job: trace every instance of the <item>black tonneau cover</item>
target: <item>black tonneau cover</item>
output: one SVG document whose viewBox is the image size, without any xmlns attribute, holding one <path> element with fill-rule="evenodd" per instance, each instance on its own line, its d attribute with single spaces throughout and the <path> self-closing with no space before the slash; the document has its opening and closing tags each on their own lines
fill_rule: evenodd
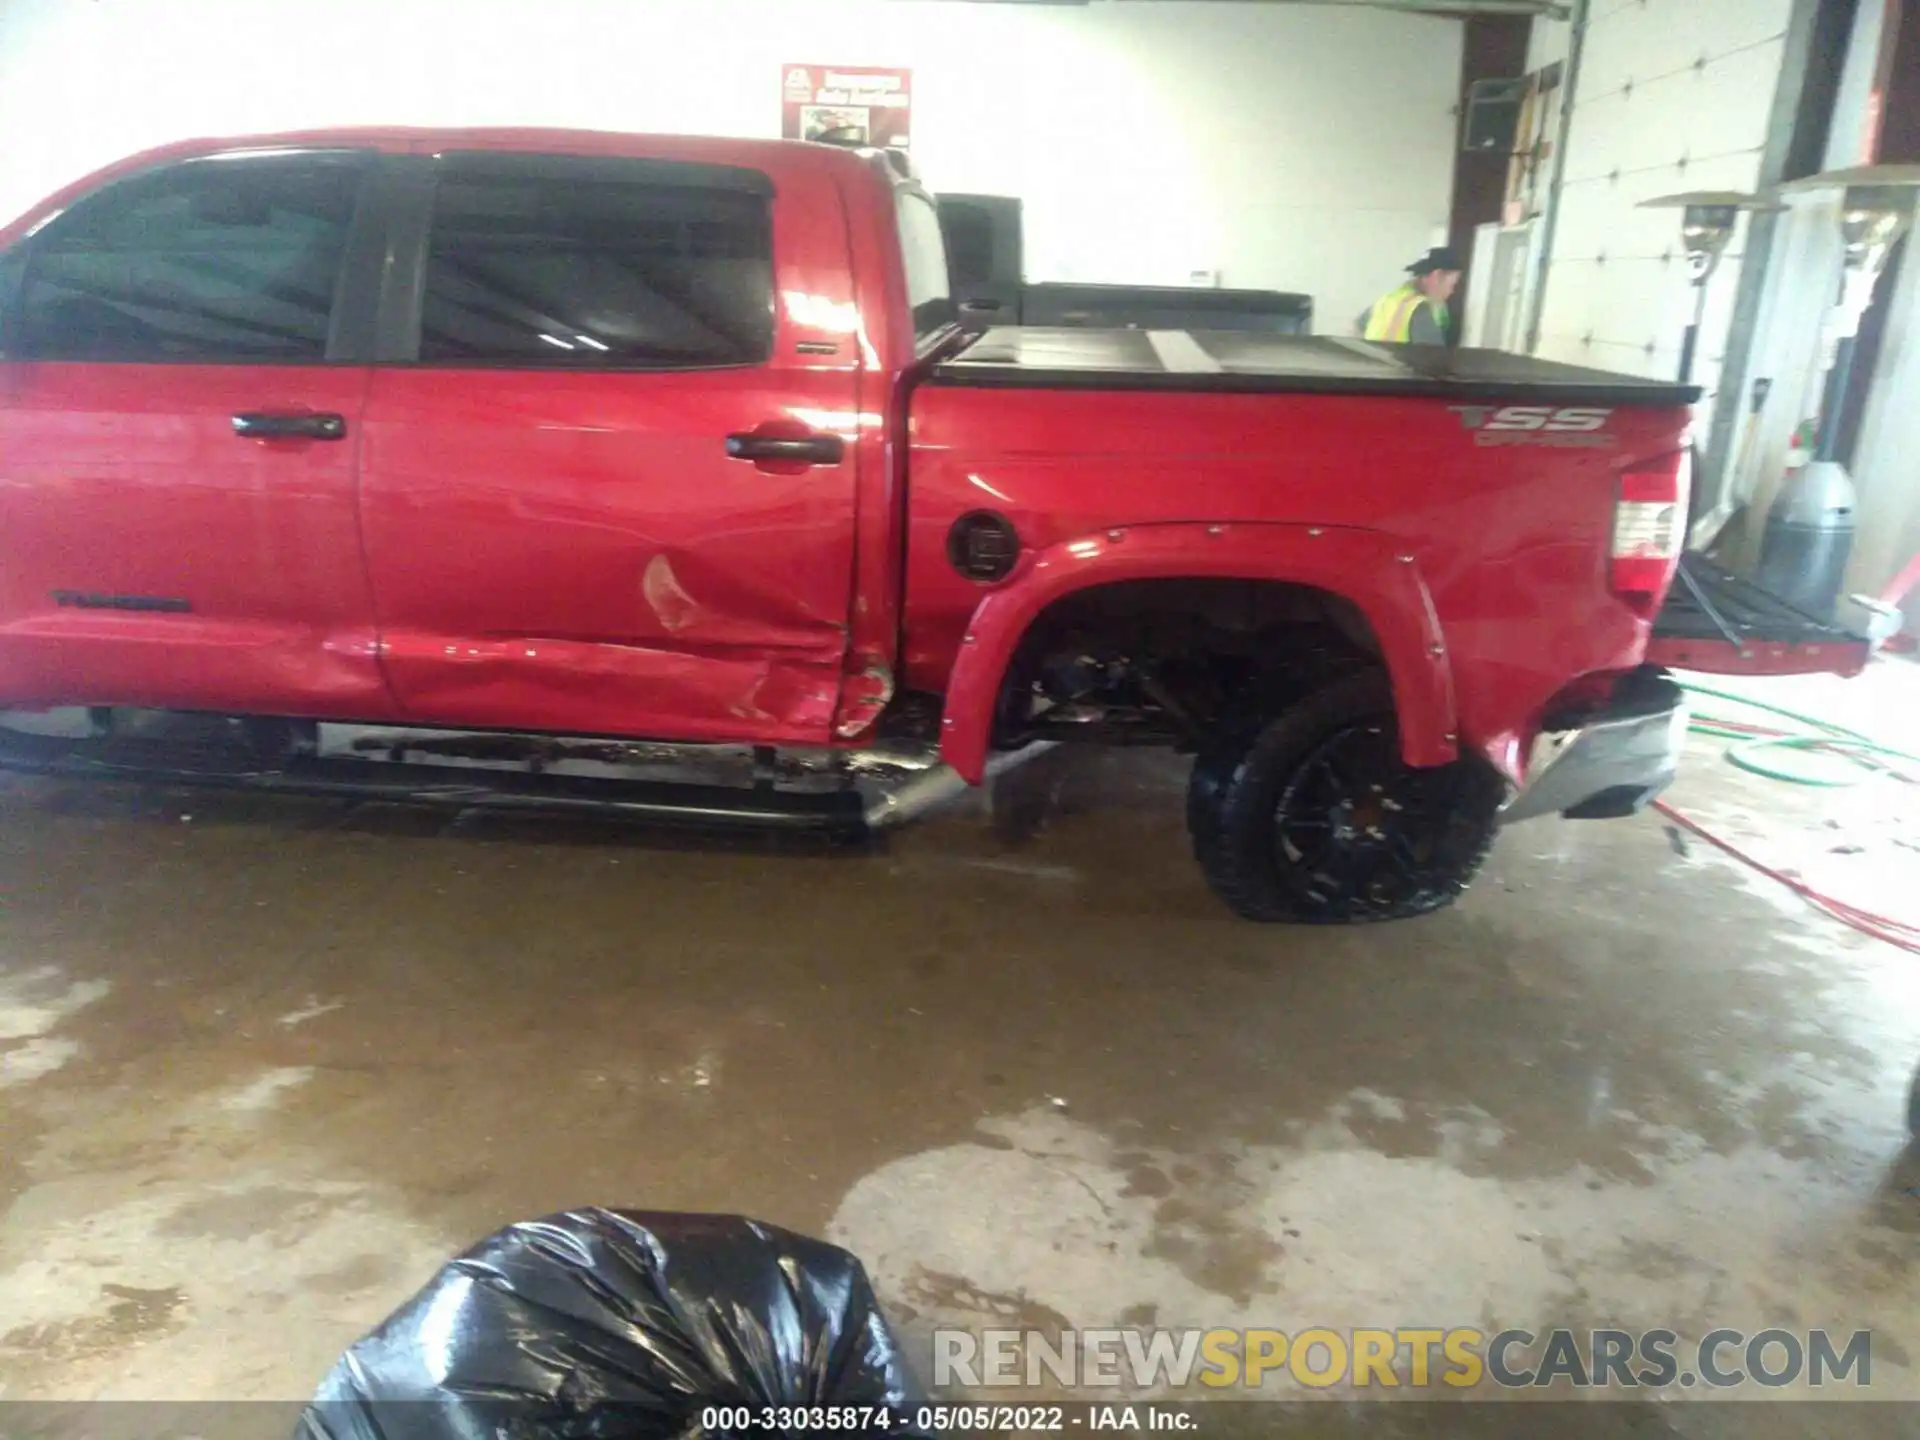
<svg viewBox="0 0 1920 1440">
<path fill-rule="evenodd" d="M 1376 344 L 1355 339 L 1225 331 L 1001 327 L 985 331 L 968 346 L 934 368 L 931 382 L 942 385 L 1088 389 L 1306 393 L 1427 397 L 1467 402 L 1524 399 L 1544 404 L 1681 407 L 1699 399 L 1699 388 L 1578 367 L 1498 351 Z"/>
</svg>

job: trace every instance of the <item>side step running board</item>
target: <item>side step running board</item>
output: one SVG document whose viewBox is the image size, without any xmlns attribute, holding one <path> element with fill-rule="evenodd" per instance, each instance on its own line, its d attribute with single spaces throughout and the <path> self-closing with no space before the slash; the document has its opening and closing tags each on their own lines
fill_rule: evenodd
<svg viewBox="0 0 1920 1440">
<path fill-rule="evenodd" d="M 798 792 L 773 789 L 594 777 L 508 770 L 293 755 L 266 765 L 239 746 L 184 746 L 127 737 L 78 740 L 0 729 L 0 769 L 58 777 L 221 788 L 277 794 L 329 797 L 452 808 L 539 813 L 599 814 L 647 823 L 705 830 L 799 833 L 852 841 L 868 833 L 863 796 L 855 789 Z"/>
</svg>

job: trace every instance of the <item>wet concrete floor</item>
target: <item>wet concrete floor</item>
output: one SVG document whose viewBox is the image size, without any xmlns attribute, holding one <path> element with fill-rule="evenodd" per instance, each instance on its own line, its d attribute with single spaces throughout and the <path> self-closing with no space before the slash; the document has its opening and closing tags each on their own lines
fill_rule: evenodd
<svg viewBox="0 0 1920 1440">
<path fill-rule="evenodd" d="M 1021 839 L 968 807 L 860 853 L 700 845 L 592 826 L 439 817 L 397 809 L 8 780 L 0 798 L 0 1399 L 293 1399 L 451 1253 L 502 1223 L 577 1204 L 740 1212 L 842 1242 L 861 1254 L 914 1352 L 935 1325 L 1509 1326 L 1874 1329 L 1874 1394 L 1920 1398 L 1920 1200 L 1905 1146 L 1906 1085 L 1920 1054 L 1920 961 L 1855 935 L 1650 815 L 1605 825 L 1541 821 L 1507 833 L 1477 888 L 1453 911 L 1418 922 L 1349 930 L 1250 927 L 1214 902 L 1186 853 L 1177 763 L 1127 755 L 1073 758 L 1046 780 L 1054 800 L 1041 833 Z M 1738 775 L 1704 744 L 1674 798 L 1718 824 L 1817 824 L 1820 797 Z M 1824 1433 L 1798 1408 L 1767 1431 L 1719 1406 L 1634 1404 L 1635 1434 Z"/>
</svg>

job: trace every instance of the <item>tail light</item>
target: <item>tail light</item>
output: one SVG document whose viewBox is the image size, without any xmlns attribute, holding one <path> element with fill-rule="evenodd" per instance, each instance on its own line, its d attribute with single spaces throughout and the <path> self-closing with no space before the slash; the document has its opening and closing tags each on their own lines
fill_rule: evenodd
<svg viewBox="0 0 1920 1440">
<path fill-rule="evenodd" d="M 1683 450 L 1622 473 L 1614 518 L 1610 557 L 1610 589 L 1624 603 L 1642 617 L 1650 617 L 1662 604 L 1684 547 L 1691 474 L 1691 452 Z"/>
</svg>

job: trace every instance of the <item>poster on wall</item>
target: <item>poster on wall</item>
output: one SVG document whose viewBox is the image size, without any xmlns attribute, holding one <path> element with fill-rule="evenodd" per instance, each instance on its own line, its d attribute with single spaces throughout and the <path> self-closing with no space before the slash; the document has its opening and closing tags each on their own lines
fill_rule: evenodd
<svg viewBox="0 0 1920 1440">
<path fill-rule="evenodd" d="M 907 149 L 910 141 L 911 71 L 902 69 L 789 64 L 783 70 L 782 137 L 842 144 Z"/>
</svg>

